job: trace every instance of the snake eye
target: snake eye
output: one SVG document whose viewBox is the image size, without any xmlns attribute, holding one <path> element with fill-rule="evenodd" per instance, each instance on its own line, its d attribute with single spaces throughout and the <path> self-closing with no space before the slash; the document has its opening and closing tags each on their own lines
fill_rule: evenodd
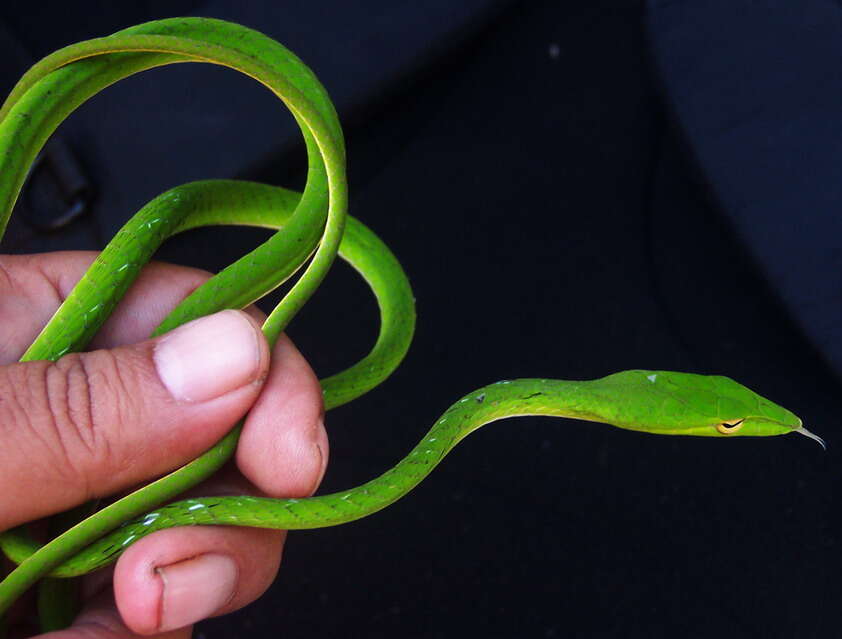
<svg viewBox="0 0 842 639">
<path fill-rule="evenodd" d="M 736 433 L 742 426 L 744 419 L 741 419 L 735 422 L 723 422 L 717 425 L 716 427 L 719 432 L 726 435 L 730 435 Z"/>
</svg>

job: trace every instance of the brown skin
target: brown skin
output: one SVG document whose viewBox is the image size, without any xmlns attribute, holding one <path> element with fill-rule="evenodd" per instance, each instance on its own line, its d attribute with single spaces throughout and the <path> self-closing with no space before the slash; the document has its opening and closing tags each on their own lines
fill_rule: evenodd
<svg viewBox="0 0 842 639">
<path fill-rule="evenodd" d="M 152 356 L 155 344 L 145 338 L 175 305 L 209 276 L 198 270 L 159 263 L 150 264 L 92 344 L 97 352 L 64 358 L 60 363 L 15 363 L 96 255 L 91 252 L 65 252 L 37 255 L 0 257 L 0 406 L 5 407 L 1 426 L 4 448 L 0 455 L 0 487 L 5 495 L 20 496 L 0 502 L 0 530 L 65 509 L 90 498 L 126 491 L 138 483 L 185 463 L 217 441 L 237 419 L 249 412 L 234 463 L 193 492 L 197 494 L 247 494 L 297 498 L 313 494 L 322 478 L 328 454 L 320 386 L 311 368 L 287 337 L 282 337 L 271 354 L 261 334 L 259 363 L 246 383 L 212 400 L 187 405 L 172 399 L 158 378 Z M 259 597 L 275 578 L 286 533 L 246 528 L 180 528 L 157 532 L 127 549 L 114 568 L 83 578 L 85 609 L 70 629 L 41 636 L 56 639 L 112 639 L 142 636 L 189 638 L 192 628 L 166 629 L 167 619 L 180 618 L 175 606 L 189 607 L 185 601 L 168 599 L 168 618 L 163 615 L 166 574 L 172 584 L 178 571 L 193 570 L 198 558 L 210 553 L 234 560 L 234 591 L 209 617 L 237 610 Z M 248 314 L 257 334 L 261 312 L 249 309 Z M 67 406 L 73 406 L 73 419 L 67 418 Z M 32 611 L 15 611 L 25 617 Z"/>
</svg>

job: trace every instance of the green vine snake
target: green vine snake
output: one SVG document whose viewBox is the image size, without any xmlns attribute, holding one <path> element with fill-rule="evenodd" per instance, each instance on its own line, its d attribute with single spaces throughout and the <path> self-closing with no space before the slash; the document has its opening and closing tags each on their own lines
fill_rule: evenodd
<svg viewBox="0 0 842 639">
<path fill-rule="evenodd" d="M 379 337 L 368 355 L 349 369 L 322 381 L 326 409 L 346 403 L 377 386 L 396 368 L 409 347 L 415 323 L 414 299 L 405 274 L 386 246 L 360 222 L 346 215 L 345 151 L 340 125 L 327 93 L 310 70 L 286 48 L 254 30 L 214 19 L 183 18 L 155 21 L 61 49 L 35 65 L 16 85 L 0 111 L 0 229 L 4 229 L 31 165 L 44 143 L 64 118 L 98 91 L 134 73 L 170 63 L 201 62 L 227 66 L 256 79 L 284 102 L 302 130 L 308 157 L 308 176 L 302 194 L 278 187 L 233 180 L 195 182 L 171 189 L 146 205 L 118 232 L 22 358 L 54 360 L 85 347 L 163 240 L 176 233 L 204 225 L 241 224 L 281 229 L 258 248 L 223 270 L 183 301 L 154 332 L 160 334 L 197 317 L 228 308 L 244 308 L 302 269 L 302 274 L 267 318 L 263 330 L 272 344 L 321 282 L 338 253 L 368 281 L 382 313 Z M 304 499 L 274 499 L 250 497 L 209 497 L 165 503 L 209 476 L 229 458 L 237 445 L 239 426 L 198 459 L 97 512 L 41 547 L 19 529 L 0 535 L 0 547 L 19 566 L 0 583 L 0 614 L 31 584 L 47 576 L 66 577 L 84 574 L 114 561 L 123 549 L 146 534 L 176 525 L 230 525 L 302 530 L 340 524 L 367 516 L 396 501 L 418 484 L 460 440 L 486 423 L 517 415 L 548 415 L 600 422 L 642 432 L 719 437 L 768 436 L 797 432 L 815 438 L 792 413 L 726 377 L 659 371 L 629 370 L 591 381 L 532 379 L 502 381 L 469 393 L 451 406 L 404 459 L 377 478 L 347 491 Z"/>
</svg>

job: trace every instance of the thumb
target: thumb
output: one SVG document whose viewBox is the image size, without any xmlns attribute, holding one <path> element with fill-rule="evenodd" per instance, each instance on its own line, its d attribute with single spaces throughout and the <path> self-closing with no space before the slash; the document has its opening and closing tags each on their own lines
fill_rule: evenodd
<svg viewBox="0 0 842 639">
<path fill-rule="evenodd" d="M 166 472 L 199 455 L 224 435 L 255 401 L 269 369 L 269 347 L 256 322 L 241 311 L 225 311 L 190 322 L 161 337 L 130 346 L 68 355 L 56 362 L 26 362 L 0 367 L 0 454 L 0 530 L 68 508 L 92 498 L 110 494 Z"/>
</svg>

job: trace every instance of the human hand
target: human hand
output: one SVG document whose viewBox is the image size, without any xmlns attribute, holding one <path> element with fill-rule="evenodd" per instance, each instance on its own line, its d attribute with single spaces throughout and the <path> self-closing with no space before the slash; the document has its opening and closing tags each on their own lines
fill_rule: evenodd
<svg viewBox="0 0 842 639">
<path fill-rule="evenodd" d="M 91 345 L 97 351 L 67 355 L 57 362 L 15 363 L 75 284 L 94 257 L 94 253 L 64 252 L 0 258 L 0 379 L 0 473 L 0 530 L 66 510 L 85 501 L 123 491 L 184 464 L 217 442 L 250 408 L 233 464 L 195 490 L 196 494 L 262 494 L 281 498 L 312 495 L 324 474 L 328 451 L 319 383 L 306 361 L 284 335 L 271 353 L 258 325 L 259 311 L 227 311 L 190 323 L 156 339 L 145 339 L 171 309 L 209 276 L 202 271 L 154 262 L 148 266 Z M 186 527 L 159 531 L 129 547 L 114 567 L 82 578 L 84 608 L 71 628 L 47 635 L 52 639 L 119 639 L 140 636 L 189 638 L 193 622 L 241 608 L 261 595 L 277 573 L 285 533 L 250 528 Z"/>
</svg>

